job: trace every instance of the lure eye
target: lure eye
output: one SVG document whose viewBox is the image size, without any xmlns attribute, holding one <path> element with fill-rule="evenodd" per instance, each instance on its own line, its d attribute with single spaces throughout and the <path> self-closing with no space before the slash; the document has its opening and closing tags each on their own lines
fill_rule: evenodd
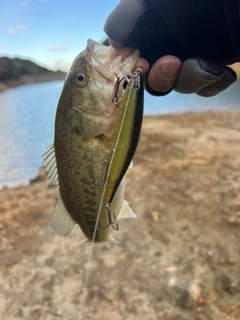
<svg viewBox="0 0 240 320">
<path fill-rule="evenodd" d="M 140 83 L 139 82 L 135 82 L 133 85 L 133 87 L 136 91 L 137 90 L 140 88 Z"/>
<path fill-rule="evenodd" d="M 76 78 L 79 83 L 83 83 L 85 80 L 85 75 L 83 73 L 79 73 L 81 74 L 78 74 Z"/>
</svg>

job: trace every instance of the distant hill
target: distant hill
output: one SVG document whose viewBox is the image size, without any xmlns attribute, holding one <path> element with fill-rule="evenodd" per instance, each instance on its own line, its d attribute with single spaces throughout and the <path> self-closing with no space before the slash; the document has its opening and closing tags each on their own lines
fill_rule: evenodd
<svg viewBox="0 0 240 320">
<path fill-rule="evenodd" d="M 66 73 L 61 71 L 52 71 L 40 66 L 29 60 L 22 59 L 16 58 L 0 57 L 0 91 L 2 91 L 14 87 L 21 85 L 35 83 L 50 81 L 62 80 L 66 77 Z"/>
</svg>

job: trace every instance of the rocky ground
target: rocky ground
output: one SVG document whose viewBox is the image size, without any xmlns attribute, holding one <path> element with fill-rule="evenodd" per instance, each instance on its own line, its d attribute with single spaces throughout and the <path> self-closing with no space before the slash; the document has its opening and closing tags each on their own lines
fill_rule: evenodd
<svg viewBox="0 0 240 320">
<path fill-rule="evenodd" d="M 48 223 L 55 200 L 55 192 L 41 170 L 39 177 L 28 186 L 15 189 L 4 189 L 0 191 L 0 319 L 51 320 L 55 319 L 78 320 L 82 319 L 105 320 L 235 320 L 240 319 L 240 114 L 232 113 L 213 113 L 209 112 L 167 116 L 145 117 L 140 143 L 134 159 L 134 166 L 127 174 L 126 198 L 137 215 L 137 219 L 119 221 L 120 230 L 112 232 L 114 237 L 125 242 L 127 247 L 105 244 L 94 246 L 92 263 L 89 268 L 86 299 L 83 306 L 82 292 L 90 247 L 78 247 L 85 239 L 79 228 L 70 237 L 63 239 L 51 234 Z"/>
</svg>

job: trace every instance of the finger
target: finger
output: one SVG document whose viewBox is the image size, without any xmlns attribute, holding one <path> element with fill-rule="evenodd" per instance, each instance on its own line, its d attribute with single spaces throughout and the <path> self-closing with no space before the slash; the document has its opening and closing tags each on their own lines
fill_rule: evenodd
<svg viewBox="0 0 240 320">
<path fill-rule="evenodd" d="M 118 45 L 113 41 L 110 38 L 109 40 L 110 46 L 109 61 L 111 61 L 115 59 L 116 57 L 121 56 L 122 56 L 122 61 L 123 61 L 130 55 L 133 50 L 134 49 L 130 48 L 122 47 Z"/>
<path fill-rule="evenodd" d="M 152 67 L 149 73 L 147 81 L 148 87 L 153 91 L 159 92 L 163 93 L 169 91 L 174 85 L 178 75 L 181 69 L 182 63 L 180 59 L 174 56 L 164 56 L 157 60 Z"/>
<path fill-rule="evenodd" d="M 174 90 L 181 93 L 197 93 L 203 96 L 212 96 L 220 92 L 225 89 L 236 80 L 236 75 L 232 69 L 226 67 L 215 61 L 198 57 L 194 57 L 189 59 L 184 62 L 182 68 L 175 85 Z"/>
<path fill-rule="evenodd" d="M 140 57 L 137 62 L 135 66 L 134 71 L 138 68 L 139 68 L 143 71 L 142 72 L 141 76 L 144 77 L 146 75 L 150 68 L 149 63 L 147 62 L 148 61 Z"/>
<path fill-rule="evenodd" d="M 199 95 L 205 97 L 210 97 L 218 94 L 226 89 L 232 84 L 236 81 L 237 77 L 235 71 L 228 67 L 224 67 L 223 76 L 220 80 L 196 93 Z"/>
</svg>

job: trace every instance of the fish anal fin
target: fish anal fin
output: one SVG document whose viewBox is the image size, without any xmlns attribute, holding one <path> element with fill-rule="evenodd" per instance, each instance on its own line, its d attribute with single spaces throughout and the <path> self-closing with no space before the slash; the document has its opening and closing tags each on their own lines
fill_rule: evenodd
<svg viewBox="0 0 240 320">
<path fill-rule="evenodd" d="M 117 218 L 117 219 L 130 218 L 136 218 L 136 215 L 130 207 L 128 202 L 125 200 L 124 199 L 122 207 Z"/>
<path fill-rule="evenodd" d="M 131 161 L 129 167 L 129 169 L 132 169 L 133 167 L 133 161 Z"/>
<path fill-rule="evenodd" d="M 50 226 L 53 232 L 57 234 L 57 235 L 61 237 L 65 237 L 69 235 L 73 230 L 75 228 L 76 224 L 71 217 L 65 207 L 61 198 L 60 194 L 59 194 L 52 214 L 50 222 Z"/>
</svg>

